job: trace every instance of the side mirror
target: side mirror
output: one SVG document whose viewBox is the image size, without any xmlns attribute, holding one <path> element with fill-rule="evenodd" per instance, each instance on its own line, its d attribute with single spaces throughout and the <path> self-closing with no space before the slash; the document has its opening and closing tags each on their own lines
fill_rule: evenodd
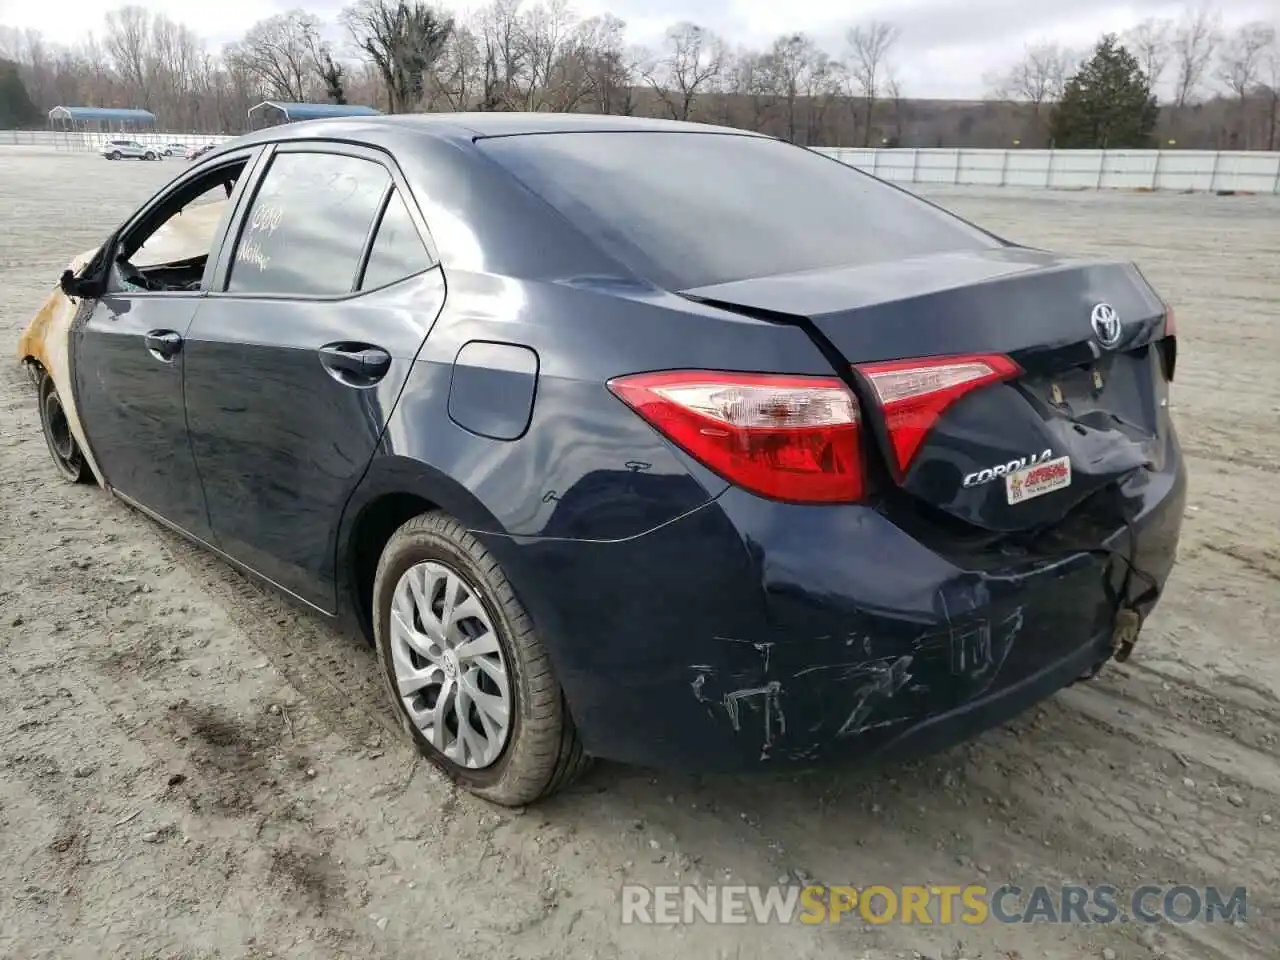
<svg viewBox="0 0 1280 960">
<path fill-rule="evenodd" d="M 80 288 L 80 281 L 70 269 L 65 269 L 59 279 L 59 287 L 66 296 L 73 298 L 77 298 L 82 296 Z"/>
<path fill-rule="evenodd" d="M 64 270 L 59 279 L 59 287 L 66 296 L 74 298 L 85 298 L 94 299 L 100 297 L 107 289 L 109 262 L 107 251 L 115 249 L 117 244 L 117 235 L 113 234 L 105 244 L 97 250 L 91 259 L 81 270 L 78 277 L 71 269 Z"/>
<path fill-rule="evenodd" d="M 59 287 L 67 297 L 80 299 L 96 299 L 104 293 L 106 288 L 106 277 L 102 275 L 100 269 L 94 269 L 92 265 L 82 276 L 77 277 L 70 269 L 64 270 L 59 279 Z"/>
</svg>

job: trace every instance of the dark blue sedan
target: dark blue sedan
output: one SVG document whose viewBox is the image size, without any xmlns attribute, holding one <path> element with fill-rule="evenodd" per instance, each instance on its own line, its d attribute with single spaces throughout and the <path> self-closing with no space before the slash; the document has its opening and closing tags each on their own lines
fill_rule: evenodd
<svg viewBox="0 0 1280 960">
<path fill-rule="evenodd" d="M 596 756 L 645 765 L 740 769 L 934 749 L 989 728 L 1130 651 L 1174 564 L 1186 477 L 1167 402 L 1177 354 L 1172 314 L 1132 264 L 1073 259 L 1015 245 L 841 163 L 773 138 L 711 126 L 589 115 L 460 114 L 327 120 L 279 126 L 223 144 L 201 157 L 67 272 L 19 349 L 39 385 L 41 418 L 55 464 L 66 479 L 90 481 L 318 611 L 356 624 L 376 645 L 391 698 L 417 747 L 463 786 L 500 804 L 525 804 L 565 786 Z"/>
</svg>

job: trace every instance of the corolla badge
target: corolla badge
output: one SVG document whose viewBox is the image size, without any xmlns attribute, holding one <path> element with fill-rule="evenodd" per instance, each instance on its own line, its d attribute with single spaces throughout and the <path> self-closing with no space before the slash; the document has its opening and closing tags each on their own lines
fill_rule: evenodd
<svg viewBox="0 0 1280 960">
<path fill-rule="evenodd" d="M 1053 453 L 1051 449 L 1045 449 L 1042 453 L 1020 457 L 1002 464 L 998 464 L 966 475 L 963 479 L 963 487 L 967 488 L 985 484 L 1030 466 L 1052 459 Z"/>
<path fill-rule="evenodd" d="M 1092 308 L 1091 317 L 1091 324 L 1098 341 L 1105 347 L 1110 348 L 1116 345 L 1120 340 L 1122 331 L 1119 315 L 1113 306 L 1106 302 L 1097 304 Z"/>
</svg>

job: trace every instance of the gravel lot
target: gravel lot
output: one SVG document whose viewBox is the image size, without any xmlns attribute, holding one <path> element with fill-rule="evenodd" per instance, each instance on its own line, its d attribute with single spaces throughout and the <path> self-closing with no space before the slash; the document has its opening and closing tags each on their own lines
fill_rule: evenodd
<svg viewBox="0 0 1280 960">
<path fill-rule="evenodd" d="M 0 957 L 691 957 L 929 957 L 933 958 L 1274 957 L 1280 934 L 1280 552 L 1280 267 L 1280 202 L 1262 198 L 948 190 L 929 195 L 1012 239 L 1073 251 L 1134 259 L 1176 308 L 1183 345 L 1173 403 L 1193 476 L 1180 565 L 1132 660 L 978 741 L 913 766 L 744 778 L 675 776 L 603 764 L 572 793 L 521 814 L 489 807 L 444 783 L 397 735 L 368 651 L 94 489 L 57 481 L 42 439 L 32 390 L 15 362 L 0 369 L 0 636 Z M 1173 925 L 866 926 L 859 920 L 826 927 L 622 926 L 616 892 L 622 883 L 776 882 L 783 874 L 832 883 L 1112 883 L 1126 892 L 1143 883 L 1249 887 L 1249 923 Z M 182 163 L 112 163 L 93 157 L 0 147 L 0 335 L 6 354 L 71 255 L 92 245 Z"/>
</svg>

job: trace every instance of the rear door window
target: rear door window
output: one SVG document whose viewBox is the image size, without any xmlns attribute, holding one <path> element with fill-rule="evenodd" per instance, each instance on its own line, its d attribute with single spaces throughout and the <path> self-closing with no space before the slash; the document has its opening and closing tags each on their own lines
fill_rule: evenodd
<svg viewBox="0 0 1280 960">
<path fill-rule="evenodd" d="M 727 281 L 999 245 L 985 233 L 915 197 L 814 152 L 768 138 L 716 133 L 629 131 L 602 131 L 492 137 L 476 144 L 629 268 L 669 289 L 683 290 Z"/>
<path fill-rule="evenodd" d="M 243 222 L 231 266 L 227 290 L 232 293 L 291 295 L 304 297 L 337 295 L 352 292 L 372 224 L 392 179 L 387 169 L 375 161 L 346 155 L 317 152 L 284 152 L 274 156 Z"/>
<path fill-rule="evenodd" d="M 400 191 L 396 189 L 392 193 L 377 229 L 367 265 L 360 286 L 360 290 L 372 290 L 398 281 L 422 272 L 432 266 L 432 260 L 416 228 Z"/>
</svg>

